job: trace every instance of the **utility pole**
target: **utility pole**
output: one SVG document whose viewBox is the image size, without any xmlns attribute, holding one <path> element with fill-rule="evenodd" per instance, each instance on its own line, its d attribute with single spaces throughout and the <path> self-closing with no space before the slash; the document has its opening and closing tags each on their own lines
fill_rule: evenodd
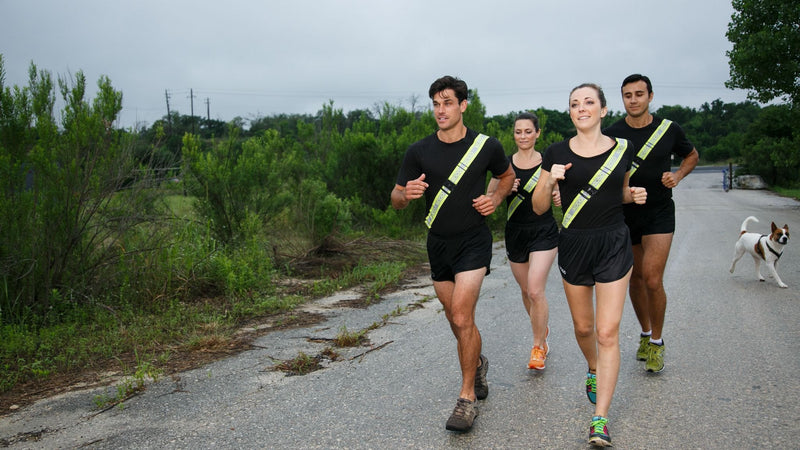
<svg viewBox="0 0 800 450">
<path fill-rule="evenodd" d="M 167 110 L 168 128 L 168 133 L 171 133 L 171 119 L 170 108 L 169 103 L 170 95 L 167 89 L 165 89 L 166 106 Z"/>
<path fill-rule="evenodd" d="M 196 123 L 193 111 L 193 101 L 194 97 L 192 88 L 190 88 L 190 104 L 192 121 L 193 129 L 193 134 L 196 134 L 196 127 L 195 125 Z"/>
<path fill-rule="evenodd" d="M 207 97 L 205 101 L 207 108 L 207 121 L 210 122 L 210 101 L 208 97 Z"/>
</svg>

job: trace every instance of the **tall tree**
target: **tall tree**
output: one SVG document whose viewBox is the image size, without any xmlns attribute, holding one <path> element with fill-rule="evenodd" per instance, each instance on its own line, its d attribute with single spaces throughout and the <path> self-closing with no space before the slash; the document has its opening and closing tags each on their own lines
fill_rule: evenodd
<svg viewBox="0 0 800 450">
<path fill-rule="evenodd" d="M 478 132 L 483 132 L 484 123 L 485 119 L 486 109 L 479 97 L 477 89 L 469 89 L 468 103 L 469 105 L 463 116 L 463 121 L 466 126 Z"/>
<path fill-rule="evenodd" d="M 749 98 L 765 103 L 779 97 L 795 106 L 800 102 L 800 8 L 795 0 L 732 0 L 733 12 L 726 36 L 733 45 L 732 49 L 726 53 L 729 58 L 730 78 L 725 85 L 730 88 L 741 88 L 750 90 Z"/>
</svg>

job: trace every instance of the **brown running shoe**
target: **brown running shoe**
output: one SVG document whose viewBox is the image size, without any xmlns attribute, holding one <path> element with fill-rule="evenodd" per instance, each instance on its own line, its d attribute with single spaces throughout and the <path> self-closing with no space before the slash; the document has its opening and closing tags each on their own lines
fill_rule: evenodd
<svg viewBox="0 0 800 450">
<path fill-rule="evenodd" d="M 478 413 L 474 402 L 463 398 L 459 398 L 451 416 L 446 423 L 446 430 L 464 432 L 470 430 L 473 424 L 474 420 Z"/>
<path fill-rule="evenodd" d="M 484 400 L 488 395 L 488 383 L 486 377 L 488 370 L 488 358 L 481 354 L 480 359 L 480 364 L 476 370 L 474 389 L 475 394 L 478 400 Z"/>
</svg>

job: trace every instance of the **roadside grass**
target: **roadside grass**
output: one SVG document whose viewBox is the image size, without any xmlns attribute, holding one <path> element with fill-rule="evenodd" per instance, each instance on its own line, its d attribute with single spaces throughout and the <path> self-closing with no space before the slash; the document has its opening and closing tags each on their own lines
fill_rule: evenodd
<svg viewBox="0 0 800 450">
<path fill-rule="evenodd" d="M 291 312 L 305 302 L 356 286 L 364 287 L 364 303 L 379 301 L 380 294 L 402 280 L 407 270 L 424 262 L 424 247 L 417 243 L 369 239 L 362 236 L 337 236 L 337 245 L 324 258 L 311 254 L 285 257 L 269 235 L 257 234 L 234 249 L 217 249 L 204 225 L 193 218 L 191 199 L 180 195 L 164 196 L 176 219 L 174 243 L 157 254 L 134 258 L 127 265 L 136 269 L 155 266 L 167 268 L 138 284 L 128 283 L 103 298 L 64 299 L 56 304 L 50 316 L 37 321 L 23 317 L 11 323 L 0 325 L 0 411 L 8 411 L 8 407 L 21 401 L 32 401 L 76 381 L 98 378 L 97 373 L 113 373 L 124 378 L 116 393 L 95 400 L 98 406 L 120 403 L 144 388 L 146 380 L 175 368 L 191 366 L 194 353 L 199 362 L 246 347 L 250 335 L 240 333 L 244 327 L 273 318 L 273 326 L 284 327 L 305 323 Z M 308 358 L 300 358 L 296 365 L 312 365 Z"/>
<path fill-rule="evenodd" d="M 350 272 L 316 283 L 304 295 L 276 293 L 268 296 L 223 296 L 193 302 L 173 300 L 145 313 L 133 306 L 111 310 L 99 304 L 78 306 L 71 316 L 63 318 L 60 324 L 36 328 L 20 325 L 3 325 L 0 330 L 0 393 L 11 391 L 15 386 L 43 382 L 58 375 L 78 371 L 90 371 L 111 366 L 125 373 L 126 361 L 134 361 L 136 373 L 147 367 L 147 374 L 157 367 L 166 366 L 175 354 L 227 348 L 231 345 L 239 328 L 246 323 L 277 314 L 290 311 L 309 300 L 330 294 L 338 290 L 364 284 L 369 301 L 375 301 L 380 291 L 401 280 L 409 262 L 403 263 L 394 261 L 372 265 L 358 265 Z M 120 400 L 141 387 L 141 378 L 134 377 L 135 383 L 124 387 L 125 394 L 100 402 L 105 404 Z M 294 364 L 303 366 L 310 363 L 302 358 Z"/>
<path fill-rule="evenodd" d="M 780 195 L 794 199 L 800 201 L 800 188 L 791 188 L 773 187 L 773 190 Z"/>
<path fill-rule="evenodd" d="M 138 352 L 135 352 L 136 360 L 136 366 L 131 374 L 125 363 L 121 361 L 126 376 L 121 382 L 116 385 L 115 394 L 111 395 L 107 392 L 94 396 L 94 402 L 97 409 L 102 409 L 117 405 L 121 408 L 124 406 L 124 401 L 144 391 L 148 381 L 155 382 L 159 379 L 162 374 L 162 370 L 154 366 L 148 358 L 140 359 Z"/>
</svg>

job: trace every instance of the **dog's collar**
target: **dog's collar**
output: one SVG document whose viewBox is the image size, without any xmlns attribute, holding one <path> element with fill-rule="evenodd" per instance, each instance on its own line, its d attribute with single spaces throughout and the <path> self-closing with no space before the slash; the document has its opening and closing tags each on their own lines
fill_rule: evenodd
<svg viewBox="0 0 800 450">
<path fill-rule="evenodd" d="M 760 239 L 764 239 L 764 244 L 769 251 L 775 255 L 778 259 L 782 256 L 782 252 L 780 253 L 778 252 L 769 245 L 769 239 L 765 239 L 768 237 L 766 235 L 762 235 Z"/>
</svg>

